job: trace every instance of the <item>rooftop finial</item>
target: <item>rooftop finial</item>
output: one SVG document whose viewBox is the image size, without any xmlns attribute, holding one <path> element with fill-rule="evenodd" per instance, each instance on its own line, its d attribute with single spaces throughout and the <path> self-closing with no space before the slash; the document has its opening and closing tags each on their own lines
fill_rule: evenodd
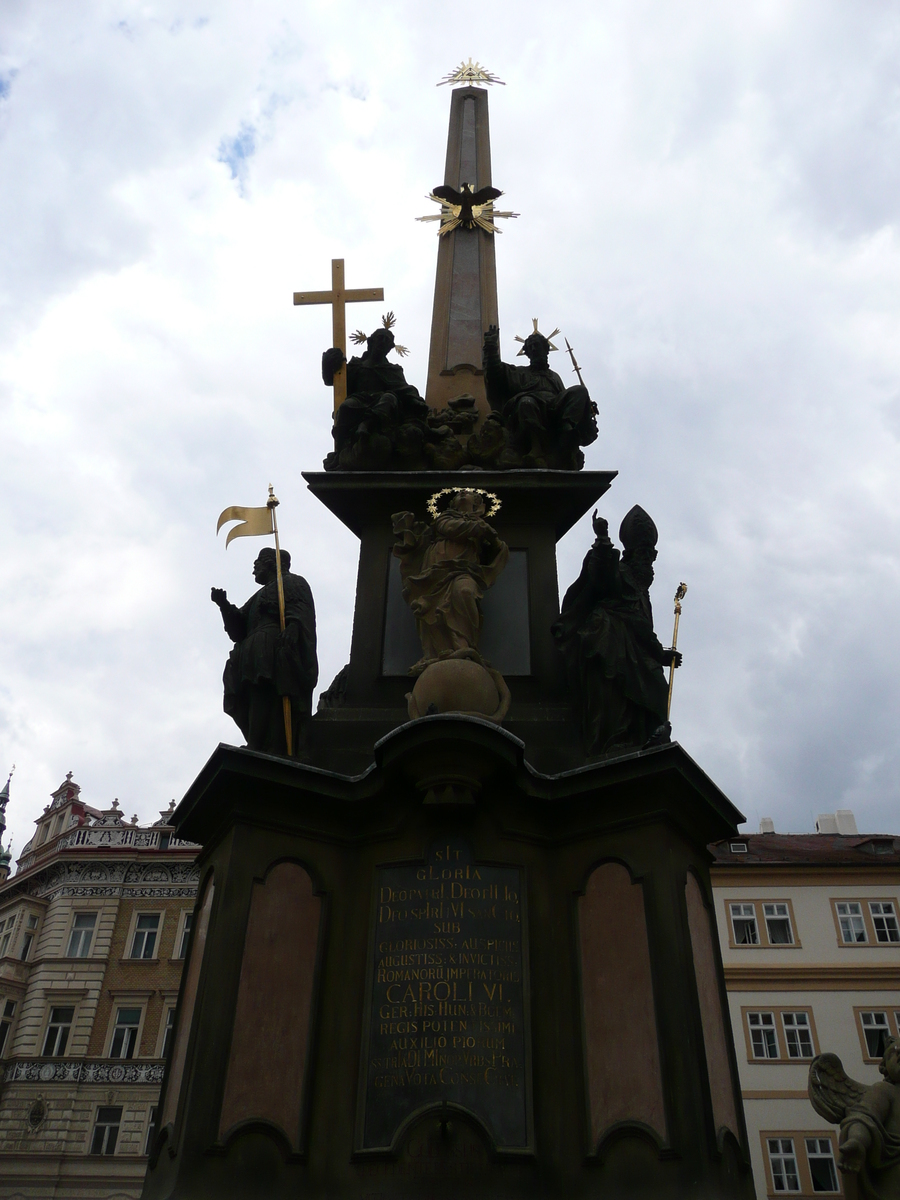
<svg viewBox="0 0 900 1200">
<path fill-rule="evenodd" d="M 445 84 L 470 86 L 478 84 L 484 84 L 491 85 L 495 83 L 505 86 L 505 82 L 470 57 L 467 62 L 463 62 L 453 71 L 447 74 L 436 86 L 441 86 Z"/>
</svg>

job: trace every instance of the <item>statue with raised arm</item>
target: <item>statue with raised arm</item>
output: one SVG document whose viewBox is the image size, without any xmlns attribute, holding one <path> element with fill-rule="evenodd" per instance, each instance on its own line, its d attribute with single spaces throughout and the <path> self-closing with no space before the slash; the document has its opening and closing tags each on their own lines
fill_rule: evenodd
<svg viewBox="0 0 900 1200">
<path fill-rule="evenodd" d="M 581 447 L 591 444 L 597 437 L 596 406 L 582 383 L 567 388 L 558 374 L 549 368 L 549 351 L 554 348 L 550 340 L 536 329 L 523 341 L 522 353 L 528 358 L 528 366 L 509 365 L 501 361 L 498 326 L 490 326 L 483 338 L 483 365 L 486 394 L 492 410 L 500 417 L 507 430 L 506 444 L 495 464 L 500 468 L 543 468 L 579 470 L 585 465 Z"/>
<path fill-rule="evenodd" d="M 580 705 L 584 748 L 586 755 L 600 755 L 669 742 L 671 733 L 667 718 L 668 688 L 663 668 L 673 662 L 680 667 L 681 653 L 663 647 L 654 632 L 649 590 L 653 581 L 658 535 L 654 522 L 642 508 L 634 506 L 623 520 L 618 533 L 624 549 L 622 556 L 609 539 L 607 521 L 593 514 L 594 542 L 584 561 L 580 577 L 566 592 L 560 616 L 552 631 L 564 658 L 571 687 Z"/>
<path fill-rule="evenodd" d="M 313 690 L 317 681 L 316 628 L 313 597 L 306 579 L 290 572 L 290 553 L 280 550 L 285 609 L 285 629 L 281 631 L 274 547 L 262 548 L 253 566 L 253 575 L 260 587 L 240 609 L 229 601 L 223 588 L 211 588 L 211 599 L 220 609 L 226 633 L 235 644 L 227 661 L 223 677 L 225 710 L 239 727 L 250 749 L 283 756 L 287 753 L 283 697 L 290 697 L 294 755 L 303 754 Z"/>
<path fill-rule="evenodd" d="M 816 1112 L 830 1122 L 841 1125 L 838 1143 L 840 1171 L 857 1177 L 860 1200 L 900 1200 L 900 1040 L 887 1037 L 879 1070 L 884 1077 L 882 1081 L 866 1087 L 846 1075 L 839 1056 L 829 1053 L 817 1055 L 810 1065 L 808 1091 L 810 1101 Z"/>
<path fill-rule="evenodd" d="M 347 397 L 335 412 L 333 429 L 334 451 L 325 458 L 325 470 L 351 470 L 420 469 L 428 465 L 425 459 L 425 446 L 434 436 L 428 425 L 429 408 L 414 386 L 407 383 L 402 366 L 388 360 L 388 355 L 395 347 L 392 314 L 387 314 L 381 327 L 368 336 L 361 333 L 353 335 L 354 341 L 366 347 L 361 357 L 354 356 L 347 363 Z M 340 348 L 325 350 L 322 359 L 322 376 L 326 385 L 331 386 L 335 373 L 346 361 Z"/>
</svg>

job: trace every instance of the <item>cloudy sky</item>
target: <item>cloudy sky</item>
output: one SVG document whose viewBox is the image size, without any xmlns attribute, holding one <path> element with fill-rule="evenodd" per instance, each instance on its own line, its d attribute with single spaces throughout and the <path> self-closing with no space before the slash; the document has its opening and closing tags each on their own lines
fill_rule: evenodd
<svg viewBox="0 0 900 1200">
<path fill-rule="evenodd" d="M 318 599 L 322 685 L 347 661 L 358 543 L 305 489 L 300 470 L 317 469 L 330 446 L 330 396 L 318 377 L 318 356 L 331 339 L 328 309 L 294 309 L 291 292 L 328 286 L 331 257 L 345 257 L 348 286 L 382 286 L 410 354 L 406 374 L 424 390 L 436 242 L 424 194 L 442 178 L 449 96 L 436 80 L 472 54 L 507 82 L 490 93 L 494 179 L 521 218 L 507 222 L 497 252 L 504 357 L 535 315 L 573 341 L 602 420 L 587 466 L 620 471 L 602 506 L 613 528 L 636 501 L 654 515 L 662 535 L 654 595 L 659 635 L 668 639 L 675 585 L 688 581 L 673 715 L 677 739 L 756 825 L 767 814 L 780 830 L 811 830 L 817 813 L 852 807 L 862 831 L 900 831 L 896 800 L 900 753 L 900 450 L 900 13 L 894 4 L 824 0 L 595 0 L 503 5 L 207 0 L 5 0 L 0 18 L 0 539 L 0 773 L 17 763 L 8 822 L 20 850 L 51 791 L 71 769 L 89 803 L 150 819 L 191 782 L 217 742 L 240 740 L 221 708 L 221 670 L 229 645 L 208 595 L 212 583 L 246 599 L 256 542 L 215 539 L 215 517 L 225 505 L 262 503 L 270 479 L 280 496 L 283 538 Z M 591 536 L 587 518 L 560 545 L 561 584 L 574 578 Z M 381 312 L 359 306 L 350 320 L 373 328 Z"/>
</svg>

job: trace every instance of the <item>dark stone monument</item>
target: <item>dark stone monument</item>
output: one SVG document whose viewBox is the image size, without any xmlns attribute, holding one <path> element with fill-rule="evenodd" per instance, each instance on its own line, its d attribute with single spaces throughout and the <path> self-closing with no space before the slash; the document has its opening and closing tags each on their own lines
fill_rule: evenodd
<svg viewBox="0 0 900 1200">
<path fill-rule="evenodd" d="M 590 1197 L 751 1200 L 753 1187 L 711 897 L 707 843 L 734 836 L 741 815 L 675 741 L 642 749 L 632 739 L 590 758 L 582 742 L 580 705 L 552 630 L 560 615 L 555 543 L 609 488 L 615 472 L 533 468 L 503 470 L 336 470 L 305 475 L 311 492 L 361 540 L 350 662 L 323 695 L 308 730 L 305 761 L 220 744 L 173 815 L 179 836 L 201 844 L 201 882 L 143 1200 L 278 1200 L 306 1196 L 332 1200 L 434 1200 Z M 491 721 L 453 710 L 409 718 L 407 695 L 424 648 L 409 601 L 415 591 L 393 548 L 440 506 L 437 499 L 475 488 L 501 502 L 474 542 L 441 553 L 471 553 L 455 635 L 467 641 L 446 654 L 474 654 L 505 677 L 511 703 L 504 717 Z M 472 355 L 496 317 L 491 234 L 459 223 L 441 242 L 429 386 L 447 385 L 456 370 L 484 388 Z M 472 162 L 447 185 L 490 186 L 486 92 L 466 87 L 455 94 L 448 163 Z M 573 637 L 606 601 L 601 589 L 566 628 Z"/>
</svg>

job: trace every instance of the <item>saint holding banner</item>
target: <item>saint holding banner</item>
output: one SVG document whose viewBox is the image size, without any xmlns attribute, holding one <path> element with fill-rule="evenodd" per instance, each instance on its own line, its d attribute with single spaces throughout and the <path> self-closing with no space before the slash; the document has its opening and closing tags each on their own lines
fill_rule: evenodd
<svg viewBox="0 0 900 1200">
<path fill-rule="evenodd" d="M 221 610 L 225 631 L 235 644 L 223 674 L 224 709 L 240 728 L 250 749 L 278 755 L 296 756 L 303 749 L 305 728 L 311 713 L 312 693 L 317 680 L 315 609 L 312 594 L 306 579 L 290 572 L 290 554 L 280 549 L 274 509 L 278 503 L 271 488 L 266 508 L 229 507 L 221 513 L 217 529 L 232 519 L 243 522 L 229 532 L 225 546 L 235 537 L 274 534 L 276 546 L 261 549 L 252 569 L 260 589 L 240 608 L 229 602 L 224 589 L 211 588 L 211 598 Z"/>
</svg>

